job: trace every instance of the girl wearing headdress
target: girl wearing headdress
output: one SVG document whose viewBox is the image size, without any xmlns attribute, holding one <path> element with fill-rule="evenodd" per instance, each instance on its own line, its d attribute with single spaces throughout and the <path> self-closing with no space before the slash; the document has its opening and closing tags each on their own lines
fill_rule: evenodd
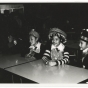
<svg viewBox="0 0 88 88">
<path fill-rule="evenodd" d="M 48 36 L 50 41 L 52 41 L 48 43 L 50 44 L 47 44 L 46 49 L 44 53 L 42 58 L 46 65 L 53 66 L 55 66 L 65 64 L 69 62 L 69 52 L 68 52 L 66 47 L 65 44 L 67 40 L 66 38 L 67 36 L 65 32 L 58 28 L 51 28 L 51 29 Z"/>
</svg>

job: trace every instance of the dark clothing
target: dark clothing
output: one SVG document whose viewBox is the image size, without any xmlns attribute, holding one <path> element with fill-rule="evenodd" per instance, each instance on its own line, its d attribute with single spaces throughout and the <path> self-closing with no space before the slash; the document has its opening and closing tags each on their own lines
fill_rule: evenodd
<svg viewBox="0 0 88 88">
<path fill-rule="evenodd" d="M 85 69 L 88 69 L 88 54 L 85 56 L 83 61 L 82 62 L 83 55 L 81 50 L 76 51 L 78 52 L 77 55 L 76 66 L 81 67 L 85 66 Z"/>
<path fill-rule="evenodd" d="M 16 42 L 17 40 L 17 44 L 15 46 L 14 41 L 10 43 L 7 41 L 7 43 L 3 46 L 2 53 L 3 54 L 16 54 L 21 53 L 22 44 L 22 40 L 17 39 Z"/>
<path fill-rule="evenodd" d="M 42 44 L 41 43 L 40 52 L 41 53 L 35 53 L 34 57 L 38 58 L 36 59 L 41 59 L 43 55 L 45 48 L 46 47 Z"/>
<path fill-rule="evenodd" d="M 85 67 L 85 69 L 88 69 L 88 54 L 84 59 L 83 64 Z"/>
<path fill-rule="evenodd" d="M 34 52 L 34 57 L 37 59 L 41 59 L 43 55 L 45 48 L 46 47 L 42 44 L 41 43 L 40 49 L 40 53 L 38 53 Z M 21 56 L 24 57 L 26 57 L 24 56 L 30 52 L 29 45 L 30 47 L 30 43 L 28 46 L 28 44 L 24 46 L 22 50 Z"/>
<path fill-rule="evenodd" d="M 83 55 L 81 50 L 77 49 L 75 53 L 77 55 L 73 58 L 71 58 L 69 59 L 74 59 L 73 62 L 70 63 L 70 65 L 71 65 L 82 68 L 88 69 L 88 53 L 85 57 Z M 82 58 L 84 57 L 84 59 Z M 82 61 L 82 59 L 83 59 L 83 60 Z"/>
</svg>

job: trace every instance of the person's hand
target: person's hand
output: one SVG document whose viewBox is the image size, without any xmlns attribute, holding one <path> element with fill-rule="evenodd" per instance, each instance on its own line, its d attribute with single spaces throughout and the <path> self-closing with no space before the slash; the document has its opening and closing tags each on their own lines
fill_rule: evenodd
<svg viewBox="0 0 88 88">
<path fill-rule="evenodd" d="M 17 41 L 15 39 L 14 41 L 14 45 L 17 45 Z"/>
<path fill-rule="evenodd" d="M 56 64 L 56 62 L 51 60 L 51 61 L 48 62 L 48 65 L 51 66 L 55 66 Z"/>
<path fill-rule="evenodd" d="M 32 48 L 30 48 L 30 53 L 34 51 L 34 49 Z"/>
<path fill-rule="evenodd" d="M 43 56 L 42 59 L 45 63 L 47 66 L 48 62 L 47 60 L 46 62 L 47 58 L 46 56 Z"/>
<path fill-rule="evenodd" d="M 31 61 L 36 59 L 36 58 L 30 55 L 29 55 L 25 57 L 26 60 Z"/>
<path fill-rule="evenodd" d="M 26 56 L 24 57 L 30 58 L 32 56 L 30 54 L 26 54 Z"/>
</svg>

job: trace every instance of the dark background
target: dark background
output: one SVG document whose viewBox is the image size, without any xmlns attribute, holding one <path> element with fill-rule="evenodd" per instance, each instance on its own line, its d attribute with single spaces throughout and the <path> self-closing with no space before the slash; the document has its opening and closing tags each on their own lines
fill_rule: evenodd
<svg viewBox="0 0 88 88">
<path fill-rule="evenodd" d="M 67 36 L 68 41 L 72 41 L 72 44 L 75 39 L 76 43 L 76 45 L 79 38 L 81 29 L 84 28 L 88 28 L 88 3 L 2 3 L 1 5 L 5 4 L 8 5 L 14 5 L 22 4 L 24 7 L 24 11 L 22 11 L 22 9 L 15 10 L 14 12 L 10 13 L 9 12 L 7 9 L 4 13 L 5 14 L 0 14 L 0 47 L 4 47 L 5 43 L 6 45 L 8 35 L 12 35 L 16 38 L 21 38 L 25 41 L 24 42 L 28 39 L 28 35 L 29 31 L 31 31 L 32 28 L 35 28 L 36 31 L 38 31 L 41 37 L 42 41 L 46 41 L 48 34 L 49 31 L 51 27 L 56 27 L 60 28 L 67 33 L 68 37 Z M 70 42 L 69 45 L 71 45 Z"/>
</svg>

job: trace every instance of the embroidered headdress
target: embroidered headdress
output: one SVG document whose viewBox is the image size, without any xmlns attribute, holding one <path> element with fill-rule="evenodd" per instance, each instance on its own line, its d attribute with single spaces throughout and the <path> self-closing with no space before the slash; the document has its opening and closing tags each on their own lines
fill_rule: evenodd
<svg viewBox="0 0 88 88">
<path fill-rule="evenodd" d="M 67 41 L 66 37 L 67 37 L 66 33 L 60 29 L 58 28 L 51 28 L 50 32 L 49 30 L 49 35 L 48 36 L 50 40 L 54 35 L 55 37 L 55 35 L 62 38 L 63 39 L 62 43 L 66 43 Z"/>
</svg>

